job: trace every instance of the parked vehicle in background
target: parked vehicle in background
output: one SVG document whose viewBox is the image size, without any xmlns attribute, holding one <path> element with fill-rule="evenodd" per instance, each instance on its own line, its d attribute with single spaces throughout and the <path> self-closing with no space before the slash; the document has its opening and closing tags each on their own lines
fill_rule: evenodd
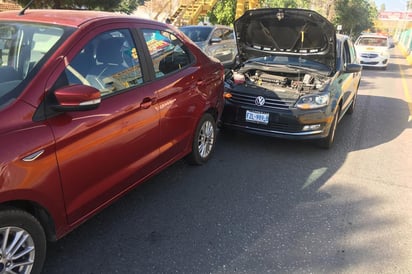
<svg viewBox="0 0 412 274">
<path fill-rule="evenodd" d="M 0 13 L 0 39 L 2 63 L 0 67 L 0 141 L 2 149 L 0 158 L 0 273 L 40 273 L 46 254 L 46 239 L 57 240 L 137 185 L 185 156 L 194 164 L 203 164 L 209 159 L 215 146 L 216 124 L 223 107 L 223 85 L 224 69 L 221 63 L 209 58 L 184 35 L 163 23 L 110 13 L 90 11 L 58 10 L 29 10 Z"/>
<path fill-rule="evenodd" d="M 236 61 L 237 51 L 235 38 L 233 29 L 227 26 L 196 25 L 184 26 L 179 29 L 184 33 L 204 51 L 207 55 L 212 56 L 216 58 L 221 61 L 225 68 L 232 68 Z"/>
<path fill-rule="evenodd" d="M 283 138 L 305 140 L 316 140 L 321 147 L 330 148 L 334 140 L 337 125 L 345 113 L 352 113 L 354 109 L 361 76 L 361 67 L 357 60 L 354 47 L 348 36 L 336 35 L 334 26 L 326 19 L 314 11 L 297 9 L 269 8 L 246 11 L 235 23 L 240 63 L 231 75 L 226 75 L 225 106 L 220 125 L 223 129 L 228 128 L 259 134 Z"/>
<path fill-rule="evenodd" d="M 379 34 L 366 33 L 359 36 L 355 42 L 355 46 L 357 53 L 358 58 L 361 64 L 365 67 L 373 67 L 380 68 L 386 70 L 388 64 L 390 60 L 390 49 L 394 47 L 394 43 L 387 36 Z"/>
</svg>

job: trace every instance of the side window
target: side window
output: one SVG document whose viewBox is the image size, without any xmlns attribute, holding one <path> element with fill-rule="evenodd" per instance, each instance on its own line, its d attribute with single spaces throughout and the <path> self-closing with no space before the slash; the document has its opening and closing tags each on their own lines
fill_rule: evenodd
<svg viewBox="0 0 412 274">
<path fill-rule="evenodd" d="M 102 96 L 111 94 L 122 91 L 131 87 L 139 85 L 143 83 L 142 71 L 140 65 L 139 59 L 135 45 L 129 30 L 125 29 L 119 29 L 102 33 L 97 36 L 86 45 L 66 67 L 64 73 L 67 79 L 69 85 L 76 84 L 82 84 L 92 86 L 100 90 Z"/>
<path fill-rule="evenodd" d="M 222 39 L 225 40 L 230 40 L 234 39 L 234 35 L 232 30 L 228 29 L 227 29 L 223 30 L 223 32 Z"/>
<path fill-rule="evenodd" d="M 354 46 L 352 42 L 350 41 L 348 41 L 349 48 L 350 58 L 350 63 L 355 63 L 356 58 L 356 54 Z"/>
<path fill-rule="evenodd" d="M 181 40 L 180 40 L 174 35 L 170 32 L 150 29 L 143 29 L 142 31 L 144 35 L 147 46 L 153 62 L 155 77 L 159 78 L 182 69 L 191 63 L 193 59 L 192 56 Z"/>
<path fill-rule="evenodd" d="M 351 58 L 349 48 L 348 41 L 345 41 L 343 47 L 343 56 L 344 64 L 350 64 L 351 62 Z"/>
<path fill-rule="evenodd" d="M 218 29 L 214 31 L 212 35 L 212 39 L 217 38 L 224 40 L 223 39 L 223 34 L 221 29 Z"/>
</svg>

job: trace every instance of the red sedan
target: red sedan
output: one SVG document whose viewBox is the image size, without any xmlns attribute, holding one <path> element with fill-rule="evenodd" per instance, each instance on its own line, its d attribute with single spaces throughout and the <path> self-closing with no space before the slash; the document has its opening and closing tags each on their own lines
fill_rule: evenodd
<svg viewBox="0 0 412 274">
<path fill-rule="evenodd" d="M 19 273 L 40 273 L 46 254 L 46 239 L 53 240 L 60 238 L 137 185 L 185 156 L 194 164 L 204 164 L 210 157 L 215 145 L 216 125 L 223 109 L 223 66 L 212 60 L 176 29 L 170 25 L 129 16 L 90 11 L 34 10 L 0 12 L 0 141 L 2 149 L 0 155 L 0 271 Z"/>
</svg>

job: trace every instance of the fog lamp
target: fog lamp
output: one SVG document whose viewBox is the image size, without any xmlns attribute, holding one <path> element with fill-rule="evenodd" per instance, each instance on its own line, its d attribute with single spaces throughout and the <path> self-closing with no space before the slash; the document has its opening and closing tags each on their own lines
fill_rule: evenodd
<svg viewBox="0 0 412 274">
<path fill-rule="evenodd" d="M 232 97 L 232 94 L 228 92 L 226 92 L 223 94 L 224 98 L 229 99 L 233 98 Z"/>
<path fill-rule="evenodd" d="M 310 131 L 319 130 L 321 128 L 321 124 L 316 124 L 312 125 L 306 125 L 303 127 L 303 131 Z"/>
</svg>

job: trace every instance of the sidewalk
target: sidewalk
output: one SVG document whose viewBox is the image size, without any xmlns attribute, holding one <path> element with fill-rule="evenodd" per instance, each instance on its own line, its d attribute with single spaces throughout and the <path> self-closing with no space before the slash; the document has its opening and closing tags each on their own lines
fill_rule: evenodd
<svg viewBox="0 0 412 274">
<path fill-rule="evenodd" d="M 397 37 L 398 42 L 397 45 L 399 49 L 400 49 L 402 53 L 406 58 L 409 65 L 412 65 L 412 29 L 409 29 L 402 32 L 399 37 Z"/>
</svg>

